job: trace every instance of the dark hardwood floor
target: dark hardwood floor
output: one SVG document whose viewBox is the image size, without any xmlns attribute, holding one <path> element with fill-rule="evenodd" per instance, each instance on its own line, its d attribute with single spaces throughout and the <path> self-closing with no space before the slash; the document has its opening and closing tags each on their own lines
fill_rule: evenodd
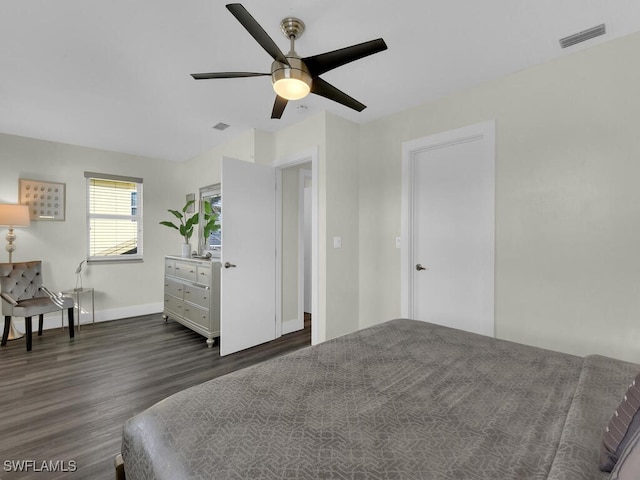
<svg viewBox="0 0 640 480">
<path fill-rule="evenodd" d="M 60 329 L 46 330 L 42 337 L 33 336 L 33 350 L 26 353 L 24 339 L 12 341 L 0 349 L 0 479 L 64 479 L 101 480 L 114 478 L 113 458 L 120 450 L 122 424 L 130 417 L 171 394 L 208 380 L 288 352 L 310 345 L 310 321 L 305 322 L 305 329 L 282 337 L 272 342 L 225 357 L 220 357 L 217 344 L 213 349 L 207 349 L 203 337 L 173 321 L 165 322 L 159 314 L 81 326 L 74 339 Z M 13 461 L 32 460 L 41 472 L 36 472 L 30 463 L 30 472 L 7 471 Z M 57 462 L 68 469 L 75 463 L 76 472 L 47 472 L 42 462 Z"/>
</svg>

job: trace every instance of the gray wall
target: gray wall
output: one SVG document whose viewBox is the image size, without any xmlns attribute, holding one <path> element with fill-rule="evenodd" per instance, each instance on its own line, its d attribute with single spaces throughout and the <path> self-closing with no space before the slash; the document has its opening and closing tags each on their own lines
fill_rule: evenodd
<svg viewBox="0 0 640 480">
<path fill-rule="evenodd" d="M 640 362 L 640 187 L 640 142 L 638 113 L 640 109 L 640 64 L 635 60 L 640 52 L 640 34 L 634 34 L 509 76 L 361 127 L 360 160 L 360 327 L 371 325 L 400 315 L 400 250 L 395 249 L 393 239 L 400 234 L 401 145 L 404 141 L 492 119 L 496 119 L 496 333 L 497 337 L 578 354 L 599 353 Z"/>
<path fill-rule="evenodd" d="M 83 268 L 84 285 L 95 287 L 96 320 L 104 320 L 161 311 L 162 307 L 162 257 L 166 254 L 179 252 L 180 237 L 157 222 L 170 218 L 166 208 L 174 208 L 177 203 L 184 204 L 184 197 L 173 188 L 176 163 L 15 136 L 0 134 L 0 163 L 2 170 L 0 177 L 0 203 L 17 203 L 19 199 L 18 179 L 22 178 L 66 183 L 66 210 L 65 221 L 32 221 L 30 227 L 17 229 L 16 249 L 13 261 L 43 260 L 44 281 L 51 289 L 60 291 L 75 287 L 75 270 L 79 262 L 86 258 L 86 192 L 85 171 L 143 177 L 144 217 L 143 242 L 145 260 L 140 263 L 91 264 Z M 60 316 L 47 318 L 48 325 L 60 325 Z M 0 254 L 0 261 L 9 261 L 3 245 Z"/>
</svg>

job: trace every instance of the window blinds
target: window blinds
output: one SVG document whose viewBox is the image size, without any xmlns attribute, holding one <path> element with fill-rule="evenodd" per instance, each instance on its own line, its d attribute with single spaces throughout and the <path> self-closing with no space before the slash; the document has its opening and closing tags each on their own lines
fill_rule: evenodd
<svg viewBox="0 0 640 480">
<path fill-rule="evenodd" d="M 90 260 L 110 260 L 139 259 L 142 255 L 141 241 L 142 227 L 142 180 L 133 178 L 99 174 L 84 174 L 87 178 L 88 198 L 88 247 Z"/>
</svg>

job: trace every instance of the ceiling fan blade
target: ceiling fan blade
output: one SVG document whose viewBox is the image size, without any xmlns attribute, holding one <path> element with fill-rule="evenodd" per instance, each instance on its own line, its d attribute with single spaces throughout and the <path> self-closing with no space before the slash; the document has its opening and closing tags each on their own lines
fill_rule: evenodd
<svg viewBox="0 0 640 480">
<path fill-rule="evenodd" d="M 226 7 L 251 35 L 273 59 L 285 64 L 289 66 L 289 63 L 285 56 L 276 44 L 260 25 L 242 5 L 238 3 L 234 3 L 232 4 L 227 4 Z"/>
<path fill-rule="evenodd" d="M 288 100 L 284 98 L 277 95 L 274 104 L 272 111 L 271 118 L 274 119 L 280 119 L 286 106 L 287 106 Z"/>
<path fill-rule="evenodd" d="M 359 112 L 365 109 L 366 106 L 348 95 L 327 82 L 318 77 L 313 79 L 311 90 L 311 92 L 342 104 Z"/>
<path fill-rule="evenodd" d="M 315 77 L 340 66 L 379 52 L 386 50 L 387 46 L 383 39 L 379 38 L 374 40 L 313 56 L 302 59 L 313 77 Z"/>
<path fill-rule="evenodd" d="M 192 77 L 197 80 L 208 79 L 213 79 L 236 78 L 250 77 L 263 76 L 269 76 L 272 74 L 266 73 L 244 72 L 218 72 L 214 73 L 203 73 L 191 74 Z"/>
</svg>

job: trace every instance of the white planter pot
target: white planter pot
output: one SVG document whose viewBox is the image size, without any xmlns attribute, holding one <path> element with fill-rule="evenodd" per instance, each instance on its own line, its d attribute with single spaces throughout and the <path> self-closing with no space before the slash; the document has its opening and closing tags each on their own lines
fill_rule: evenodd
<svg viewBox="0 0 640 480">
<path fill-rule="evenodd" d="M 182 245 L 182 249 L 181 256 L 184 258 L 190 258 L 191 256 L 191 244 L 183 243 Z"/>
</svg>

